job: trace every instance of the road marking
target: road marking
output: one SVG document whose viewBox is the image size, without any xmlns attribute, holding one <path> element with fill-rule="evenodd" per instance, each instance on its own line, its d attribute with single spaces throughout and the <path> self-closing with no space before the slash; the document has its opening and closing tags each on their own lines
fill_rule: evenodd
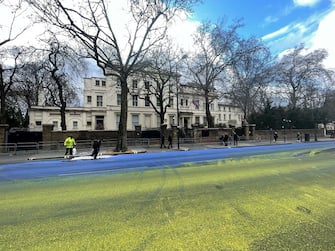
<svg viewBox="0 0 335 251">
<path fill-rule="evenodd" d="M 59 174 L 56 176 L 67 176 L 80 175 L 91 174 L 100 173 L 111 172 L 116 170 L 102 170 L 100 171 L 87 171 L 83 172 L 69 173 L 65 173 Z"/>
</svg>

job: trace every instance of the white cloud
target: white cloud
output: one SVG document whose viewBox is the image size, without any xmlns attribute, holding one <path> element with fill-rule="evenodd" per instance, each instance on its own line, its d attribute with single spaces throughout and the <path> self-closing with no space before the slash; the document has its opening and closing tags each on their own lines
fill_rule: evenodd
<svg viewBox="0 0 335 251">
<path fill-rule="evenodd" d="M 304 22 L 292 23 L 283 27 L 272 33 L 266 35 L 262 37 L 264 41 L 271 49 L 274 53 L 279 54 L 304 42 L 306 48 L 312 50 L 323 48 L 327 50 L 329 55 L 327 59 L 323 62 L 327 68 L 335 68 L 335 39 L 331 32 L 335 26 L 335 7 L 333 10 L 326 12 L 313 15 Z M 335 3 L 335 0 L 332 1 Z"/>
<path fill-rule="evenodd" d="M 178 18 L 176 18 L 174 22 L 170 25 L 168 32 L 168 36 L 171 38 L 178 48 L 183 50 L 184 51 L 192 51 L 192 49 L 193 41 L 192 36 L 195 32 L 200 24 L 200 22 L 194 21 L 189 20 L 187 16 L 185 14 L 185 16 Z"/>
<path fill-rule="evenodd" d="M 267 40 L 275 39 L 276 38 L 281 36 L 285 34 L 289 31 L 289 26 L 286 26 L 276 31 L 266 35 L 261 38 L 266 41 Z"/>
<path fill-rule="evenodd" d="M 307 7 L 311 7 L 319 3 L 322 0 L 293 0 L 294 5 L 297 6 Z"/>
<path fill-rule="evenodd" d="M 335 48 L 334 46 L 335 42 L 335 38 L 332 32 L 334 30 L 335 24 L 335 10 L 333 10 L 320 21 L 317 31 L 316 31 L 314 36 L 311 41 L 312 43 L 312 48 L 314 49 L 323 48 L 327 50 L 329 55 L 327 59 L 325 61 L 325 66 L 331 68 L 335 68 Z"/>
<path fill-rule="evenodd" d="M 264 21 L 265 21 L 266 24 L 269 24 L 277 22 L 279 19 L 278 17 L 271 16 L 267 16 Z"/>
</svg>

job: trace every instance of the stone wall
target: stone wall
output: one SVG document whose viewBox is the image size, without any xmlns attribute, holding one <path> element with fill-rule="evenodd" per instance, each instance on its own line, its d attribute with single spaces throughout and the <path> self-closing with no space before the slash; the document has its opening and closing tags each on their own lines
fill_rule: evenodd
<svg viewBox="0 0 335 251">
<path fill-rule="evenodd" d="M 91 131 L 86 130 L 76 131 L 53 131 L 53 125 L 43 125 L 43 141 L 46 142 L 60 142 L 64 141 L 66 137 L 71 136 L 72 136 L 77 140 L 93 140 L 95 139 L 112 140 L 117 138 L 118 131 L 107 131 L 103 130 Z M 130 131 L 129 130 L 128 135 L 129 138 L 133 138 L 138 137 L 138 136 L 135 131 Z"/>
<path fill-rule="evenodd" d="M 118 131 L 103 131 L 105 130 L 89 131 L 85 130 L 81 131 L 53 131 L 53 125 L 43 125 L 43 142 L 62 142 L 66 137 L 71 135 L 77 140 L 92 140 L 97 139 L 111 140 L 115 140 L 117 137 Z M 255 130 L 254 126 L 243 128 L 246 132 L 244 139 L 249 140 L 264 140 L 271 139 L 275 130 L 279 136 L 279 140 L 282 140 L 284 136 L 288 140 L 296 139 L 297 132 L 299 132 L 303 140 L 305 135 L 305 134 L 309 134 L 311 140 L 313 140 L 317 137 L 324 137 L 325 133 L 323 129 L 297 129 L 263 130 Z M 227 134 L 232 136 L 233 129 L 229 128 L 194 128 L 192 135 L 193 135 L 193 139 L 197 142 L 214 141 L 218 140 L 221 136 Z M 137 138 L 141 136 L 138 130 L 136 131 L 128 131 L 127 138 Z M 177 130 L 178 129 L 174 128 L 173 133 L 176 138 Z"/>
</svg>

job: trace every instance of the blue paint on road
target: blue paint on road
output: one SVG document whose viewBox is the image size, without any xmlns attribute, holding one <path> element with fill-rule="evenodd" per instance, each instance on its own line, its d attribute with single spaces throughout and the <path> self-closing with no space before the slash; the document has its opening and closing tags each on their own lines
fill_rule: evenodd
<svg viewBox="0 0 335 251">
<path fill-rule="evenodd" d="M 271 153 L 284 151 L 310 149 L 317 148 L 335 148 L 334 142 L 317 142 L 313 143 L 291 144 L 262 146 L 242 147 L 231 148 L 209 149 L 185 151 L 173 151 L 138 154 L 128 154 L 112 156 L 108 158 L 93 160 L 70 160 L 66 159 L 48 160 L 36 160 L 19 163 L 0 165 L 0 181 L 24 179 L 44 178 L 44 177 L 86 174 L 91 174 L 103 172 L 113 172 L 159 168 L 180 166 L 186 163 L 202 163 L 219 160 L 224 160 L 228 158 L 237 158 L 246 156 Z"/>
</svg>

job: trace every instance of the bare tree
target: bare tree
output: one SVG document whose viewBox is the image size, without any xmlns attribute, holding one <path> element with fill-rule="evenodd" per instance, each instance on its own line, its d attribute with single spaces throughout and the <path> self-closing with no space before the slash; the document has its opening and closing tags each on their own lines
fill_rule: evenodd
<svg viewBox="0 0 335 251">
<path fill-rule="evenodd" d="M 66 131 L 66 124 L 65 115 L 66 107 L 70 104 L 76 104 L 78 99 L 77 90 L 75 86 L 76 79 L 85 68 L 85 61 L 80 59 L 73 49 L 64 43 L 62 44 L 54 37 L 44 42 L 48 46 L 44 49 L 36 48 L 27 48 L 25 54 L 21 56 L 21 67 L 17 69 L 15 75 L 12 80 L 11 99 L 15 100 L 16 104 L 22 111 L 29 110 L 30 106 L 44 105 L 56 106 L 60 108 L 61 120 L 61 128 Z"/>
<path fill-rule="evenodd" d="M 15 100 L 13 96 L 13 88 L 16 82 L 16 76 L 19 69 L 23 67 L 23 62 L 22 60 L 24 53 L 25 48 L 21 47 L 14 47 L 6 50 L 6 54 L 1 54 L 2 58 L 6 58 L 6 57 L 10 59 L 10 65 L 7 65 L 4 67 L 1 66 L 0 77 L 1 78 L 0 85 L 0 123 L 6 123 L 8 115 L 7 110 L 10 100 Z"/>
<path fill-rule="evenodd" d="M 175 56 L 172 50 L 171 44 L 168 44 L 168 47 L 163 45 L 152 51 L 149 55 L 148 62 L 150 62 L 148 67 L 143 71 L 143 76 L 146 81 L 142 89 L 140 89 L 140 93 L 139 97 L 145 100 L 146 105 L 150 105 L 155 111 L 160 118 L 160 124 L 164 124 L 164 120 L 167 110 L 173 103 L 173 99 L 175 90 L 174 85 L 176 79 L 175 76 Z"/>
<path fill-rule="evenodd" d="M 272 60 L 271 54 L 268 48 L 258 39 L 253 37 L 246 39 L 242 39 L 239 43 L 239 52 L 241 55 L 238 60 L 234 61 L 230 68 L 228 73 L 229 79 L 229 85 L 227 93 L 229 98 L 237 105 L 242 108 L 244 115 L 244 119 L 247 119 L 251 112 L 253 112 L 258 103 L 262 98 L 263 92 L 268 84 L 271 80 L 269 70 Z"/>
<path fill-rule="evenodd" d="M 43 91 L 43 86 L 47 81 L 47 73 L 43 65 L 43 61 L 39 60 L 40 61 L 34 61 L 26 63 L 21 69 L 20 68 L 16 77 L 16 84 L 14 88 L 17 96 L 22 100 L 23 105 L 27 109 L 31 108 L 31 106 L 35 106 L 39 105 L 39 96 Z"/>
<path fill-rule="evenodd" d="M 191 83 L 203 93 L 205 98 L 206 115 L 208 126 L 209 128 L 214 127 L 214 119 L 211 115 L 210 109 L 210 105 L 217 96 L 213 95 L 215 90 L 215 85 L 222 81 L 222 72 L 229 68 L 239 55 L 236 50 L 240 38 L 237 33 L 237 29 L 242 26 L 239 21 L 234 22 L 231 26 L 225 27 L 224 21 L 220 21 L 219 23 L 214 25 L 209 22 L 203 23 L 199 28 L 194 37 L 194 41 L 196 54 L 188 58 L 188 69 Z"/>
<path fill-rule="evenodd" d="M 166 43 L 162 44 L 148 54 L 148 66 L 143 72 L 143 77 L 145 80 L 144 86 L 139 90 L 139 97 L 145 100 L 145 106 L 151 106 L 159 117 L 160 119 L 160 134 L 162 142 L 164 137 L 166 128 L 165 117 L 167 111 L 173 104 L 174 97 L 176 96 L 177 80 L 179 77 L 176 72 L 178 66 L 175 59 L 176 57 L 172 47 L 172 43 L 169 39 Z"/>
<path fill-rule="evenodd" d="M 328 122 L 333 122 L 335 119 L 335 112 L 334 108 L 335 98 L 335 91 L 333 88 L 332 90 L 328 90 L 325 94 L 324 101 L 323 107 L 322 105 L 323 110 L 326 115 L 325 121 Z"/>
<path fill-rule="evenodd" d="M 64 42 L 60 42 L 54 35 L 50 40 L 46 41 L 49 47 L 43 50 L 44 58 L 42 71 L 46 71 L 43 74 L 48 77 L 43 79 L 46 80 L 43 85 L 45 91 L 45 105 L 50 105 L 59 107 L 61 116 L 61 126 L 62 130 L 67 130 L 66 119 L 66 107 L 71 103 L 75 102 L 78 97 L 77 94 L 77 89 L 74 85 L 74 81 L 73 76 L 79 75 L 85 68 L 85 64 L 71 47 Z"/>
<path fill-rule="evenodd" d="M 14 82 L 14 75 L 17 70 L 17 63 L 21 53 L 19 50 L 15 49 L 18 53 L 12 53 L 13 49 L 4 48 L 12 41 L 16 39 L 26 31 L 30 27 L 30 23 L 21 27 L 17 27 L 16 20 L 17 22 L 18 17 L 24 13 L 24 9 L 22 7 L 22 0 L 14 1 L 10 1 L 2 0 L 0 3 L 0 8 L 7 8 L 11 13 L 11 19 L 4 22 L 0 26 L 0 52 L 1 56 L 0 65 L 0 123 L 6 123 L 6 106 L 6 102 L 8 99 L 8 95 Z M 11 61 L 14 61 L 14 66 L 9 69 L 4 67 L 4 60 L 8 60 L 8 55 L 12 55 Z M 11 71 L 11 73 L 7 72 Z"/>
<path fill-rule="evenodd" d="M 120 20 L 115 20 L 112 9 L 115 7 L 106 0 L 82 0 L 78 6 L 75 1 L 65 5 L 65 1 L 57 0 L 27 0 L 39 14 L 42 20 L 52 24 L 62 29 L 67 32 L 81 43 L 86 50 L 89 57 L 93 58 L 106 75 L 114 75 L 119 79 L 121 86 L 121 109 L 118 138 L 115 151 L 123 151 L 127 150 L 127 113 L 128 109 L 127 105 L 128 87 L 127 80 L 129 75 L 139 71 L 143 67 L 142 63 L 148 51 L 158 42 L 164 38 L 168 26 L 167 25 L 180 9 L 188 11 L 192 5 L 199 0 L 160 0 L 156 1 L 146 0 L 130 0 L 126 1 L 129 12 L 129 20 L 124 23 L 118 28 Z M 120 30 L 128 31 L 126 34 L 120 34 Z"/>
<path fill-rule="evenodd" d="M 325 60 L 328 54 L 326 50 L 320 49 L 308 53 L 307 54 L 303 44 L 293 49 L 290 53 L 283 56 L 274 67 L 273 71 L 275 77 L 275 81 L 280 87 L 284 89 L 284 93 L 287 97 L 289 109 L 295 109 L 302 106 L 307 106 L 307 99 L 304 97 L 317 97 L 314 94 L 317 89 L 321 88 L 323 84 L 331 79 L 331 72 L 323 66 L 322 62 Z"/>
<path fill-rule="evenodd" d="M 0 26 L 0 47 L 16 39 L 21 35 L 28 29 L 30 28 L 31 24 L 18 25 L 17 22 L 18 18 L 24 14 L 25 12 L 25 8 L 21 5 L 23 5 L 24 0 L 3 0 L 1 1 L 0 2 L 0 7 L 8 9 L 11 13 L 11 18 L 8 20 L 3 21 L 1 25 Z"/>
</svg>

